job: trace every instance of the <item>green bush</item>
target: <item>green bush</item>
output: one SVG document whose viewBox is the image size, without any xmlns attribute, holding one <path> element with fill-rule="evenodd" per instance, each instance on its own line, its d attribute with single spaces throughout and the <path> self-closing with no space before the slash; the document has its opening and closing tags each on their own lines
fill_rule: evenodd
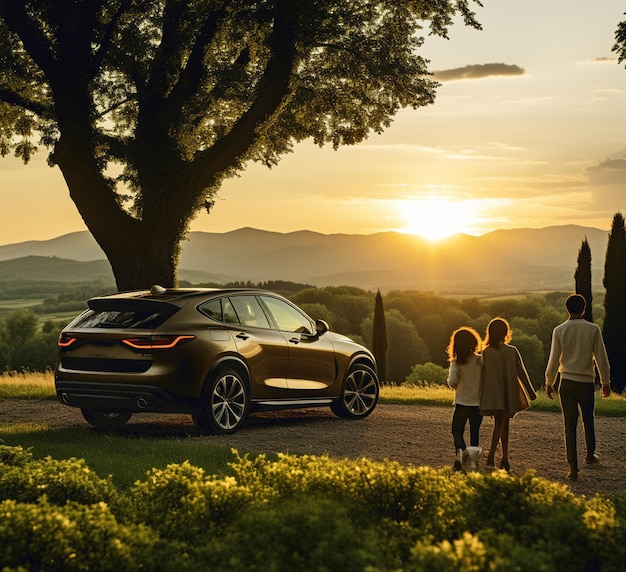
<svg viewBox="0 0 626 572">
<path fill-rule="evenodd" d="M 71 502 L 59 507 L 43 499 L 36 503 L 21 503 L 11 500 L 0 502 L 0 560 L 4 570 L 50 570 L 104 572 L 115 570 L 184 570 L 185 560 L 174 547 L 162 543 L 156 533 L 142 525 L 125 526 L 118 523 L 105 503 L 86 505 Z"/>
<path fill-rule="evenodd" d="M 406 378 L 403 383 L 420 387 L 425 387 L 431 385 L 447 385 L 448 370 L 445 368 L 432 362 L 427 362 L 422 364 L 417 364 L 412 367 L 411 372 Z"/>
<path fill-rule="evenodd" d="M 368 569 L 382 569 L 385 560 L 375 527 L 361 525 L 350 516 L 353 510 L 344 504 L 326 497 L 314 495 L 284 500 L 278 499 L 242 513 L 223 533 L 198 550 L 196 560 L 207 569 L 228 572 L 297 570 L 358 572 Z"/>
<path fill-rule="evenodd" d="M 149 472 L 145 481 L 139 481 L 129 490 L 127 497 L 130 515 L 135 521 L 147 524 L 166 537 L 180 539 L 192 543 L 203 542 L 209 534 L 213 534 L 213 529 L 228 524 L 238 514 L 252 503 L 253 495 L 250 489 L 241 486 L 231 477 L 206 476 L 203 470 L 185 462 L 179 465 L 168 465 L 164 470 L 154 469 Z"/>
<path fill-rule="evenodd" d="M 457 474 L 448 469 L 406 466 L 396 463 L 281 454 L 275 459 L 234 455 L 231 477 L 210 475 L 187 462 L 152 471 L 125 491 L 117 491 L 108 479 L 100 479 L 80 459 L 38 461 L 20 447 L 0 447 L 0 561 L 6 570 L 157 570 L 183 572 L 200 569 L 229 572 L 248 570 L 358 570 L 457 571 L 464 570 L 585 571 L 617 572 L 626 569 L 626 499 L 577 496 L 566 486 L 538 478 L 530 471 L 519 478 L 503 472 Z"/>
<path fill-rule="evenodd" d="M 35 460 L 30 452 L 26 452 L 20 447 L 11 447 L 0 445 L 0 500 L 10 499 L 25 503 L 35 502 L 45 495 L 49 503 L 61 505 L 69 501 L 85 504 L 92 504 L 100 502 L 112 503 L 117 499 L 117 493 L 110 479 L 102 479 L 87 467 L 85 461 L 73 458 L 65 460 L 57 460 L 47 457 L 41 460 Z"/>
</svg>

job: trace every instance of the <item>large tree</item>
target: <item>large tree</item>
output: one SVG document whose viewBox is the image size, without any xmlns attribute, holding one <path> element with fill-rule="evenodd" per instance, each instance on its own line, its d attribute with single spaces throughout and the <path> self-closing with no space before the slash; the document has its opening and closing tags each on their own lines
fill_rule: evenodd
<svg viewBox="0 0 626 572">
<path fill-rule="evenodd" d="M 49 163 L 61 169 L 71 196 L 87 226 L 108 257 L 120 290 L 157 284 L 175 285 L 180 242 L 193 218 L 202 208 L 210 209 L 214 195 L 224 180 L 243 171 L 250 160 L 272 166 L 298 142 L 311 137 L 316 144 L 352 145 L 387 127 L 399 108 L 424 106 L 433 103 L 437 85 L 429 76 L 427 62 L 419 55 L 424 25 L 433 33 L 444 36 L 458 13 L 468 25 L 479 27 L 469 6 L 475 0 L 0 0 L 0 153 L 13 152 L 27 162 L 37 147 L 33 139 L 50 150 Z"/>
<path fill-rule="evenodd" d="M 624 349 L 626 345 L 626 231 L 623 214 L 619 212 L 614 215 L 608 240 L 605 263 L 605 271 L 603 281 L 605 289 L 605 297 L 604 301 L 605 313 L 603 325 L 603 334 L 611 369 L 611 380 L 613 389 L 621 394 L 626 386 L 626 353 Z"/>
<path fill-rule="evenodd" d="M 586 236 L 579 250 L 577 262 L 577 267 L 574 274 L 575 282 L 575 292 L 583 296 L 586 302 L 586 311 L 584 316 L 587 321 L 593 322 L 593 310 L 592 305 L 593 301 L 592 288 L 592 277 L 591 252 Z"/>
</svg>

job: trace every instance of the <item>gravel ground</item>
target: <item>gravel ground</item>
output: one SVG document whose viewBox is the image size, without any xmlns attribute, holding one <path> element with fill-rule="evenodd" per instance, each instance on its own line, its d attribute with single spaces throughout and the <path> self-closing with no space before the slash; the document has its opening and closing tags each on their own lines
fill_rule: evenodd
<svg viewBox="0 0 626 572">
<path fill-rule="evenodd" d="M 414 405 L 395 405 L 379 404 L 371 416 L 357 422 L 337 418 L 326 408 L 253 414 L 239 431 L 233 435 L 200 437 L 195 431 L 190 415 L 136 414 L 119 433 L 131 436 L 177 438 L 190 436 L 237 449 L 241 452 L 277 452 L 355 458 L 366 457 L 374 461 L 394 460 L 404 464 L 439 468 L 451 467 L 454 454 L 451 433 L 451 408 Z M 530 411 L 519 413 L 511 422 L 509 461 L 512 475 L 520 475 L 531 469 L 540 477 L 569 484 L 574 492 L 581 494 L 626 494 L 624 471 L 626 464 L 626 419 L 620 418 L 596 417 L 596 430 L 601 463 L 595 467 L 582 464 L 578 482 L 570 484 L 565 477 L 567 471 L 561 414 Z M 51 429 L 73 427 L 87 431 L 93 430 L 83 419 L 80 411 L 49 400 L 0 400 L 0 421 L 45 424 Z M 481 431 L 481 445 L 488 446 L 493 420 L 485 417 Z M 579 428 L 579 457 L 584 460 L 582 429 Z M 485 454 L 479 464 L 479 471 L 485 471 Z"/>
</svg>

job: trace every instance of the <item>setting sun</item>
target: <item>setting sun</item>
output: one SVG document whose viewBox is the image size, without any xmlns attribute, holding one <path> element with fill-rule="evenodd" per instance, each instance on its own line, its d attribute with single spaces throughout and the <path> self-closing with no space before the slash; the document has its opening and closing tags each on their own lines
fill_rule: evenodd
<svg viewBox="0 0 626 572">
<path fill-rule="evenodd" d="M 403 201 L 399 207 L 403 218 L 408 225 L 398 230 L 405 233 L 415 234 L 432 241 L 439 240 L 455 234 L 465 232 L 476 223 L 476 205 L 470 201 L 457 201 L 433 197 L 426 198 L 410 201 Z"/>
</svg>

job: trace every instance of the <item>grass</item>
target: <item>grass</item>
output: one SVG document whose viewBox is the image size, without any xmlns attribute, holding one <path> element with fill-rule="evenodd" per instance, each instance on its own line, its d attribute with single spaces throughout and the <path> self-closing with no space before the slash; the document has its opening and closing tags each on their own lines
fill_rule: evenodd
<svg viewBox="0 0 626 572">
<path fill-rule="evenodd" d="M 38 372 L 29 372 L 25 373 L 21 372 L 7 372 L 0 374 L 0 399 L 56 399 L 53 374 L 49 372 L 42 373 Z"/>
<path fill-rule="evenodd" d="M 58 429 L 51 429 L 46 425 L 31 423 L 0 423 L 1 444 L 12 446 L 20 446 L 31 451 L 35 458 L 51 457 L 56 459 L 79 458 L 85 459 L 87 465 L 101 477 L 111 477 L 114 484 L 122 489 L 127 488 L 137 480 L 144 479 L 148 471 L 153 468 L 164 468 L 169 464 L 177 464 L 189 460 L 193 465 L 201 467 L 209 474 L 230 474 L 228 464 L 234 458 L 230 449 L 224 446 L 208 444 L 206 440 L 187 438 L 162 438 L 154 439 L 129 436 L 105 434 L 94 430 Z"/>
<path fill-rule="evenodd" d="M 380 402 L 392 404 L 415 404 L 437 406 L 453 406 L 454 392 L 446 386 L 434 385 L 425 387 L 397 386 L 386 386 L 381 388 Z M 607 399 L 602 399 L 600 390 L 596 390 L 596 415 L 600 416 L 621 417 L 626 417 L 626 397 L 614 393 Z M 533 411 L 560 412 L 560 406 L 558 398 L 549 400 L 544 390 L 537 390 L 537 400 L 532 402 L 531 407 Z"/>
</svg>

